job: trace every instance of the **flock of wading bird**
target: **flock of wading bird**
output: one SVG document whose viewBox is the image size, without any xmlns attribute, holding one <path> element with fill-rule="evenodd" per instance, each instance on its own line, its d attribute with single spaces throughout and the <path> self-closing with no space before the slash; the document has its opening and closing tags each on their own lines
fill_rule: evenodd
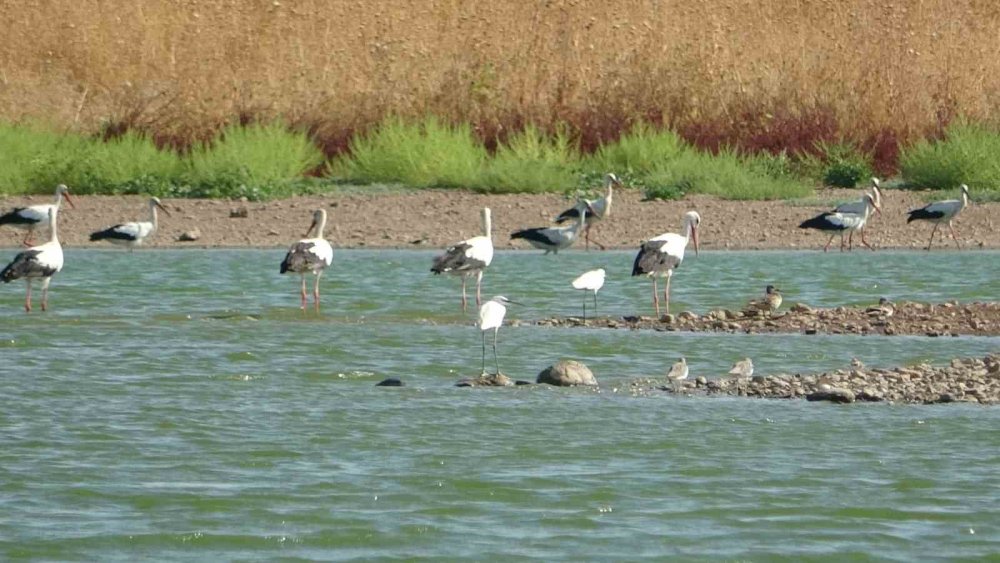
<svg viewBox="0 0 1000 563">
<path fill-rule="evenodd" d="M 41 280 L 42 293 L 41 308 L 46 311 L 48 290 L 52 278 L 64 265 L 63 251 L 58 239 L 57 219 L 62 200 L 73 206 L 68 187 L 62 184 L 57 187 L 53 204 L 16 208 L 0 216 L 0 226 L 7 225 L 27 230 L 24 245 L 30 247 L 17 254 L 0 273 L 0 278 L 5 284 L 22 278 L 27 283 L 25 311 L 32 311 L 31 293 L 34 280 Z M 483 334 L 483 371 L 485 375 L 486 333 L 492 329 L 494 359 L 499 373 L 496 345 L 497 335 L 506 313 L 506 306 L 514 302 L 499 294 L 483 304 L 481 294 L 483 274 L 490 265 L 494 255 L 490 208 L 482 209 L 483 234 L 456 243 L 434 259 L 431 271 L 436 274 L 451 274 L 461 277 L 463 312 L 467 307 L 466 285 L 469 278 L 476 277 L 476 301 L 479 311 L 477 327 Z M 512 232 L 511 239 L 522 239 L 534 247 L 554 254 L 573 245 L 583 231 L 587 250 L 591 241 L 591 228 L 611 214 L 614 188 L 622 183 L 614 173 L 607 173 L 604 179 L 605 195 L 595 200 L 582 199 L 555 218 L 555 223 L 569 225 L 532 228 Z M 670 278 L 683 261 L 688 242 L 693 240 L 696 256 L 699 248 L 698 231 L 702 217 L 694 210 L 684 213 L 681 233 L 665 233 L 649 239 L 642 244 L 635 258 L 631 276 L 651 276 L 654 307 L 659 318 L 660 306 L 657 278 L 665 278 L 664 301 L 669 314 Z M 292 245 L 280 266 L 280 273 L 300 274 L 301 280 L 301 308 L 307 308 L 306 274 L 314 275 L 313 295 L 314 307 L 318 312 L 320 301 L 319 282 L 323 272 L 333 261 L 333 248 L 323 235 L 327 219 L 326 210 L 318 209 L 313 214 L 312 223 L 303 238 Z M 823 251 L 828 250 L 835 236 L 841 236 L 841 251 L 853 248 L 853 234 L 859 231 L 862 245 L 874 250 L 865 237 L 866 224 L 872 215 L 882 213 L 880 181 L 872 177 L 870 190 L 859 200 L 846 203 L 801 223 L 799 227 L 832 233 Z M 90 241 L 104 240 L 134 249 L 157 231 L 157 210 L 169 214 L 157 197 L 149 200 L 149 220 L 123 223 L 90 234 Z M 927 250 L 931 247 L 935 232 L 946 222 L 957 246 L 959 242 L 951 221 L 968 205 L 968 187 L 962 184 L 960 200 L 938 201 L 908 212 L 908 221 L 925 220 L 934 224 Z M 587 292 L 592 292 L 596 310 L 598 292 L 605 282 L 605 269 L 595 269 L 584 273 L 572 281 L 572 287 L 584 292 L 584 323 L 586 319 Z M 751 302 L 750 307 L 769 313 L 775 312 L 782 302 L 780 290 L 769 284 L 762 299 Z M 749 378 L 753 372 L 752 360 L 746 358 L 735 364 L 729 373 L 737 378 Z M 676 383 L 687 377 L 688 367 L 682 357 L 670 370 L 668 377 Z M 49 241 L 36 246 L 30 246 L 35 230 L 49 228 Z"/>
</svg>

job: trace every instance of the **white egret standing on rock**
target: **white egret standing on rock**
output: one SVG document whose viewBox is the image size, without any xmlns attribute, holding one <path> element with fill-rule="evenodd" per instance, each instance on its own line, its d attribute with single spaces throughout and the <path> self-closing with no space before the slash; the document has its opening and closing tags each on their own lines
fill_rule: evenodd
<svg viewBox="0 0 1000 563">
<path fill-rule="evenodd" d="M 30 245 L 33 239 L 34 231 L 39 228 L 50 225 L 49 210 L 53 208 L 58 211 L 64 196 L 70 207 L 75 207 L 70 197 L 69 188 L 64 184 L 59 184 L 56 189 L 55 194 L 56 199 L 54 204 L 43 204 L 19 208 L 15 208 L 9 212 L 0 216 L 0 225 L 8 225 L 18 228 L 27 230 L 23 245 Z"/>
<path fill-rule="evenodd" d="M 482 214 L 482 221 L 483 235 L 470 238 L 462 241 L 446 249 L 443 254 L 435 257 L 431 270 L 435 274 L 445 273 L 462 276 L 462 310 L 467 311 L 466 282 L 470 276 L 476 275 L 476 305 L 481 306 L 481 284 L 484 271 L 491 263 L 494 253 L 494 249 L 491 237 L 491 210 L 483 207 Z"/>
<path fill-rule="evenodd" d="M 304 237 L 308 237 L 315 227 L 315 236 L 311 238 L 304 238 L 295 243 L 289 250 L 280 266 L 280 273 L 284 274 L 288 272 L 296 273 L 301 276 L 301 309 L 305 309 L 307 305 L 307 299 L 305 275 L 311 272 L 315 277 L 313 296 L 316 311 L 320 310 L 320 297 L 319 284 L 323 271 L 332 263 L 333 251 L 329 242 L 324 239 L 323 234 L 327 219 L 326 211 L 318 208 L 313 214 L 312 222 Z"/>
<path fill-rule="evenodd" d="M 50 227 L 50 240 L 44 244 L 32 247 L 16 255 L 14 259 L 0 272 L 0 281 L 7 283 L 19 279 L 25 279 L 27 286 L 25 305 L 25 312 L 31 312 L 31 293 L 33 281 L 38 278 L 42 279 L 42 296 L 41 307 L 43 311 L 47 311 L 47 296 L 51 277 L 62 269 L 64 262 L 63 252 L 57 236 L 57 224 L 58 206 L 52 206 L 47 210 Z"/>
<path fill-rule="evenodd" d="M 962 195 L 960 200 L 946 200 L 933 202 L 921 208 L 909 211 L 907 223 L 917 220 L 926 220 L 934 223 L 934 227 L 926 250 L 930 250 L 934 235 L 942 223 L 947 223 L 957 247 L 961 248 L 955 231 L 952 224 L 952 219 L 968 205 L 968 186 L 962 183 L 961 187 Z"/>
<path fill-rule="evenodd" d="M 524 239 L 532 246 L 539 249 L 545 250 L 545 254 L 552 253 L 557 254 L 559 250 L 570 247 L 576 240 L 589 212 L 584 207 L 572 226 L 562 227 L 531 228 L 512 232 L 510 239 Z"/>
<path fill-rule="evenodd" d="M 613 187 L 622 185 L 621 181 L 614 173 L 607 173 L 604 178 L 604 185 L 606 192 L 603 197 L 593 200 L 583 199 L 575 206 L 562 212 L 555 220 L 556 223 L 561 224 L 569 220 L 577 218 L 585 209 L 588 214 L 584 231 L 585 237 L 585 248 L 589 250 L 590 232 L 593 224 L 602 220 L 610 215 L 613 196 Z M 594 241 L 601 249 L 605 249 L 604 245 L 594 239 Z"/>
<path fill-rule="evenodd" d="M 153 197 L 148 202 L 150 213 L 150 222 L 132 222 L 119 224 L 101 231 L 94 232 L 90 236 L 90 241 L 106 240 L 114 244 L 128 246 L 131 252 L 137 246 L 142 245 L 144 241 L 155 233 L 158 227 L 157 209 L 162 210 L 167 216 L 171 215 L 162 204 L 159 198 Z"/>
<path fill-rule="evenodd" d="M 673 270 L 681 265 L 689 239 L 693 239 L 696 256 L 699 249 L 698 229 L 701 219 L 699 214 L 694 211 L 689 211 L 684 216 L 683 230 L 685 234 L 668 233 L 662 234 L 643 243 L 634 261 L 632 276 L 646 275 L 653 278 L 653 300 L 657 316 L 660 315 L 658 292 L 656 277 L 666 277 L 666 283 L 664 291 L 667 313 L 669 313 L 669 296 L 670 282 Z"/>
<path fill-rule="evenodd" d="M 578 290 L 584 291 L 583 298 L 583 319 L 586 323 L 586 291 L 593 291 L 594 305 L 594 312 L 596 316 L 597 304 L 597 292 L 603 287 L 605 280 L 606 272 L 603 268 L 599 268 L 585 272 L 572 281 L 572 287 Z"/>
<path fill-rule="evenodd" d="M 481 332 L 482 338 L 482 375 L 487 375 L 485 367 L 486 345 L 486 332 L 491 329 L 494 331 L 493 342 L 493 350 L 496 368 L 496 374 L 499 375 L 500 371 L 497 352 L 497 337 L 498 331 L 503 322 L 506 312 L 506 304 L 517 304 L 502 295 L 496 296 L 486 302 L 480 307 L 477 325 Z"/>
<path fill-rule="evenodd" d="M 667 375 L 667 379 L 671 381 L 672 387 L 675 393 L 679 392 L 680 388 L 681 382 L 687 379 L 689 374 L 689 370 L 685 357 L 680 357 L 677 362 L 673 364 Z"/>
</svg>

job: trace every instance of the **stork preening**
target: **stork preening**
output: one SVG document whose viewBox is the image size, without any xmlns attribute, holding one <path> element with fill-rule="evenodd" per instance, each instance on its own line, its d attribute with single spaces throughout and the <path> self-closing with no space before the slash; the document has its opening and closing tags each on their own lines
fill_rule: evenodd
<svg viewBox="0 0 1000 563">
<path fill-rule="evenodd" d="M 31 312 L 32 308 L 31 300 L 32 286 L 35 279 L 42 279 L 42 296 L 41 307 L 43 311 L 47 310 L 47 297 L 51 278 L 62 269 L 64 262 L 63 252 L 57 236 L 57 226 L 58 206 L 50 206 L 47 211 L 50 228 L 50 240 L 43 244 L 29 248 L 16 255 L 14 259 L 0 272 L 0 281 L 7 283 L 19 279 L 24 279 L 27 285 L 26 298 L 24 307 L 26 312 Z"/>
<path fill-rule="evenodd" d="M 132 252 L 135 247 L 143 244 L 145 240 L 155 234 L 158 228 L 158 218 L 157 211 L 161 209 L 168 217 L 170 214 L 157 197 L 151 197 L 148 203 L 150 217 L 149 221 L 132 222 L 119 224 L 103 230 L 95 232 L 90 235 L 90 241 L 106 240 L 113 244 L 127 246 Z"/>
<path fill-rule="evenodd" d="M 586 291 L 593 291 L 594 307 L 594 312 L 596 316 L 597 304 L 597 292 L 603 287 L 605 280 L 606 272 L 603 268 L 599 268 L 585 272 L 572 281 L 572 288 L 583 291 L 583 320 L 585 324 L 587 318 L 586 311 L 586 304 L 587 304 Z"/>
<path fill-rule="evenodd" d="M 684 357 L 680 357 L 677 362 L 673 364 L 666 377 L 671 383 L 674 393 L 679 393 L 682 382 L 688 378 L 689 372 L 689 368 Z"/>
<path fill-rule="evenodd" d="M 604 178 L 605 195 L 595 200 L 582 199 L 573 207 L 562 212 L 555 220 L 558 225 L 567 221 L 578 218 L 583 212 L 587 213 L 585 229 L 585 248 L 589 250 L 589 244 L 591 240 L 590 233 L 593 224 L 602 220 L 610 214 L 613 197 L 613 186 L 621 187 L 622 182 L 614 173 L 607 173 Z M 594 241 L 602 250 L 606 247 L 595 239 Z"/>
<path fill-rule="evenodd" d="M 493 350 L 497 375 L 501 374 L 498 360 L 497 347 L 497 335 L 505 317 L 507 304 L 518 304 L 503 296 L 495 296 L 480 307 L 477 326 L 481 332 L 482 338 L 482 375 L 487 375 L 485 366 L 486 348 L 486 332 L 492 329 L 494 331 L 493 342 Z"/>
<path fill-rule="evenodd" d="M 324 239 L 323 233 L 327 219 L 326 211 L 318 208 L 313 214 L 313 219 L 303 238 L 293 244 L 280 265 L 280 273 L 284 274 L 289 272 L 299 274 L 301 278 L 301 309 L 305 310 L 307 306 L 306 274 L 311 273 L 315 276 L 313 293 L 315 310 L 320 311 L 320 297 L 319 284 L 323 271 L 332 264 L 333 250 L 329 242 Z M 315 237 L 308 237 L 315 230 Z"/>
<path fill-rule="evenodd" d="M 833 211 L 823 213 L 801 223 L 798 228 L 813 229 L 831 233 L 830 237 L 823 250 L 827 252 L 834 237 L 839 234 L 841 239 L 841 252 L 845 247 L 845 235 L 863 229 L 873 210 L 880 209 L 873 196 L 866 193 L 862 199 L 865 203 L 860 213 L 853 213 Z M 875 249 L 866 242 L 862 234 L 862 242 L 872 250 Z M 852 250 L 853 246 L 852 241 L 847 250 Z"/>
<path fill-rule="evenodd" d="M 832 211 L 842 213 L 847 213 L 859 215 L 864 215 L 867 207 L 873 206 L 874 214 L 881 215 L 881 197 L 880 182 L 878 178 L 874 177 L 871 179 L 872 185 L 872 201 L 870 202 L 864 196 L 858 200 L 841 204 Z M 872 218 L 869 216 L 859 229 L 861 237 L 862 244 L 874 250 L 872 246 L 867 242 L 865 235 L 867 231 L 867 222 Z M 849 230 L 848 241 L 850 247 L 853 243 L 853 234 L 854 230 Z"/>
<path fill-rule="evenodd" d="M 957 235 L 953 227 L 952 221 L 968 204 L 968 186 L 964 184 L 960 185 L 962 193 L 960 200 L 946 200 L 933 202 L 921 208 L 909 211 L 907 223 L 917 220 L 926 220 L 935 224 L 926 250 L 930 250 L 935 234 L 942 223 L 947 223 L 957 247 L 961 248 Z"/>
<path fill-rule="evenodd" d="M 585 207 L 576 218 L 575 222 L 572 226 L 562 227 L 533 228 L 516 231 L 511 234 L 511 239 L 524 239 L 533 247 L 544 250 L 545 254 L 552 253 L 557 254 L 559 250 L 570 247 L 577 239 L 580 231 L 586 220 L 588 212 Z"/>
<path fill-rule="evenodd" d="M 481 286 L 484 270 L 491 264 L 494 252 L 491 234 L 491 210 L 484 207 L 481 214 L 483 234 L 462 241 L 446 249 L 443 254 L 435 257 L 431 270 L 435 274 L 448 274 L 461 276 L 462 284 L 462 306 L 463 312 L 467 310 L 466 283 L 469 277 L 476 276 L 476 305 L 481 306 Z"/>
<path fill-rule="evenodd" d="M 653 278 L 653 300 L 657 316 L 660 317 L 660 310 L 656 277 L 662 277 L 666 278 L 664 293 L 667 313 L 669 313 L 669 294 L 671 278 L 674 270 L 680 266 L 684 258 L 685 250 L 689 240 L 693 239 L 696 256 L 699 249 L 698 229 L 701 219 L 699 214 L 694 211 L 689 211 L 684 215 L 683 228 L 684 234 L 668 233 L 662 234 L 643 243 L 635 259 L 631 276 L 645 275 Z"/>
<path fill-rule="evenodd" d="M 33 240 L 33 236 L 36 229 L 43 228 L 50 225 L 49 210 L 54 208 L 58 212 L 64 198 L 71 207 L 75 207 L 70 196 L 69 189 L 65 184 L 59 184 L 55 190 L 55 204 L 43 204 L 19 208 L 15 208 L 9 212 L 0 216 L 0 225 L 9 225 L 27 231 L 23 244 L 29 247 Z"/>
</svg>

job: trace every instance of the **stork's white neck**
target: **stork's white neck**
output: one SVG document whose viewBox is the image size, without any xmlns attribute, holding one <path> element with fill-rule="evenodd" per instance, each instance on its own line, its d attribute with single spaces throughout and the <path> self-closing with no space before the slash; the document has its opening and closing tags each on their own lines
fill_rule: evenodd
<svg viewBox="0 0 1000 563">
<path fill-rule="evenodd" d="M 491 238 L 492 229 L 491 216 L 491 210 L 488 208 L 484 208 L 482 214 L 482 219 L 483 237 Z"/>
<path fill-rule="evenodd" d="M 50 242 L 58 243 L 57 227 L 58 207 L 58 206 L 50 208 L 49 214 L 50 224 Z"/>
<path fill-rule="evenodd" d="M 150 217 L 153 228 L 153 230 L 156 230 L 158 226 L 158 219 L 157 206 L 155 202 L 151 201 L 149 205 L 150 209 Z"/>
<path fill-rule="evenodd" d="M 316 225 L 316 231 L 315 238 L 322 239 L 327 219 L 327 216 L 325 212 L 319 214 L 319 219 Z"/>
</svg>

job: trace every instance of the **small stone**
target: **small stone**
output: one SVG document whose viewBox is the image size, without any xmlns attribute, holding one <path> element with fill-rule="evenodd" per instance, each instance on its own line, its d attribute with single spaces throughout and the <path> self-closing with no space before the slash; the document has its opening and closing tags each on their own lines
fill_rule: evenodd
<svg viewBox="0 0 1000 563">
<path fill-rule="evenodd" d="M 193 229 L 189 230 L 182 233 L 178 236 L 177 240 L 181 242 L 191 242 L 196 241 L 200 239 L 202 235 L 198 227 Z"/>
</svg>

